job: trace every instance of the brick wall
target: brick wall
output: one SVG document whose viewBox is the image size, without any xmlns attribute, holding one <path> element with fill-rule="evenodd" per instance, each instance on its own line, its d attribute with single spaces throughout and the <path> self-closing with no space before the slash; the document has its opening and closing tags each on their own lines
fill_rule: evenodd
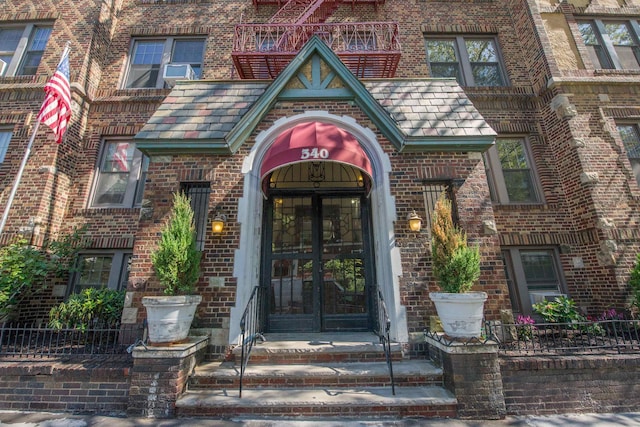
<svg viewBox="0 0 640 427">
<path fill-rule="evenodd" d="M 114 414 L 122 415 L 126 413 L 129 397 L 131 362 L 121 362 L 111 359 L 103 363 L 94 361 L 83 361 L 79 363 L 39 361 L 30 360 L 26 362 L 0 362 L 0 408 L 4 410 L 37 411 L 47 411 L 77 413 Z"/>
<path fill-rule="evenodd" d="M 588 413 L 627 412 L 636 411 L 640 405 L 640 355 L 589 356 L 539 357 L 501 357 L 500 366 L 507 413 L 511 415 L 525 415 L 529 414 L 544 415 L 568 413 Z"/>
</svg>

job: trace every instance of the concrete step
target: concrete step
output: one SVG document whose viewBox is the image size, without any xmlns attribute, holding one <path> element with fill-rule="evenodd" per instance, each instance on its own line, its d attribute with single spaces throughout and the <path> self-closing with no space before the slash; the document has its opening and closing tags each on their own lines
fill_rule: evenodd
<svg viewBox="0 0 640 427">
<path fill-rule="evenodd" d="M 281 365 L 260 364 L 248 363 L 243 382 L 243 388 L 267 387 L 271 388 L 325 386 L 341 387 L 376 386 L 390 386 L 389 370 L 386 362 L 356 362 L 346 363 L 325 363 Z M 239 388 L 239 365 L 227 362 L 219 363 L 213 362 L 197 366 L 189 381 L 189 389 L 224 388 Z M 395 383 L 398 387 L 442 385 L 442 369 L 425 360 L 405 360 L 393 362 L 393 367 Z"/>
<path fill-rule="evenodd" d="M 265 334 L 266 342 L 257 341 L 252 350 L 250 358 L 250 364 L 259 364 L 263 363 L 276 364 L 296 364 L 385 361 L 384 349 L 377 336 L 371 333 L 321 333 L 297 334 Z M 402 360 L 402 349 L 399 343 L 391 343 L 391 350 L 392 360 Z M 233 351 L 235 361 L 239 364 L 241 348 L 236 346 Z"/>
<path fill-rule="evenodd" d="M 215 417 L 224 418 L 247 415 L 278 416 L 332 416 L 360 418 L 370 416 L 387 417 L 455 417 L 457 402 L 454 396 L 442 387 L 429 386 L 425 387 L 404 387 L 396 388 L 396 396 L 392 395 L 391 387 L 367 387 L 354 389 L 325 387 L 317 388 L 275 388 L 245 389 L 240 399 L 237 389 L 205 390 L 191 390 L 184 394 L 176 403 L 176 416 L 181 417 Z"/>
</svg>

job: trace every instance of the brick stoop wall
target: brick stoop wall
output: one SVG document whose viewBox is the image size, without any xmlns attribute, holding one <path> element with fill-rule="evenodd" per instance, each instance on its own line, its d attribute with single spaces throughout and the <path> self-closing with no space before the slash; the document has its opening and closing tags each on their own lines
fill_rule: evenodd
<svg viewBox="0 0 640 427">
<path fill-rule="evenodd" d="M 574 356 L 500 357 L 500 365 L 507 415 L 544 415 L 570 413 L 616 413 L 637 411 L 640 406 L 640 355 L 596 355 Z"/>
<path fill-rule="evenodd" d="M 130 373 L 133 363 L 130 356 L 118 357 L 101 360 L 90 360 L 69 362 L 57 360 L 8 360 L 0 361 L 0 409 L 7 410 L 38 411 L 97 414 L 124 415 L 128 407 L 130 383 Z"/>
<path fill-rule="evenodd" d="M 463 418 L 493 419 L 509 415 L 544 415 L 574 413 L 617 413 L 637 411 L 640 406 L 640 355 L 529 356 L 525 357 L 497 356 L 493 349 L 450 349 L 430 343 L 431 356 L 442 363 L 445 370 L 446 386 L 455 393 L 458 403 L 458 417 Z M 140 350 L 137 369 L 130 356 L 105 359 L 68 362 L 57 360 L 0 360 L 0 409 L 114 415 L 142 415 L 159 418 L 174 416 L 175 399 L 183 392 L 183 383 L 197 362 L 202 360 L 202 351 L 207 342 L 201 342 L 188 354 L 182 353 L 174 357 L 151 356 Z M 164 405 L 156 399 L 160 389 L 169 392 L 159 400 L 166 400 Z M 152 390 L 156 390 L 156 398 L 152 399 Z"/>
</svg>

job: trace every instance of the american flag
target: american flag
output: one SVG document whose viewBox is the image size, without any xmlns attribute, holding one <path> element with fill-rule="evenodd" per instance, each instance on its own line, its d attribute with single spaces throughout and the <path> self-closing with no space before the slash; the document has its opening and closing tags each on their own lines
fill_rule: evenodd
<svg viewBox="0 0 640 427">
<path fill-rule="evenodd" d="M 64 54 L 53 76 L 46 84 L 44 88 L 46 96 L 38 116 L 38 120 L 51 128 L 56 136 L 56 142 L 60 143 L 65 132 L 71 115 L 71 99 L 69 77 L 69 65 L 68 48 Z"/>
<path fill-rule="evenodd" d="M 129 147 L 129 143 L 118 143 L 116 146 L 116 150 L 114 154 L 112 159 L 115 164 L 116 168 L 120 171 L 125 172 L 129 172 L 129 165 L 127 160 L 128 154 L 127 152 Z"/>
</svg>

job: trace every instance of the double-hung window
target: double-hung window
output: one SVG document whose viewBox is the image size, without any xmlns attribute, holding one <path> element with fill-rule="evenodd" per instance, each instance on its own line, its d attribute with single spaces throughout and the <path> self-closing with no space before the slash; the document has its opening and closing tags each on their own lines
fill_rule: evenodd
<svg viewBox="0 0 640 427">
<path fill-rule="evenodd" d="M 72 278 L 71 293 L 77 293 L 89 288 L 108 288 L 116 290 L 126 289 L 132 256 L 130 252 L 116 250 L 118 251 L 111 251 L 80 254 L 77 261 L 77 269 Z"/>
<path fill-rule="evenodd" d="M 637 124 L 633 124 L 631 125 L 618 125 L 617 127 L 622 139 L 629 160 L 638 185 L 640 185 L 640 132 Z"/>
<path fill-rule="evenodd" d="M 640 69 L 640 50 L 638 42 L 640 29 L 636 20 L 626 21 L 605 21 L 596 19 L 594 20 L 578 22 L 578 25 L 582 38 L 586 46 L 592 61 L 595 67 L 601 69 Z"/>
<path fill-rule="evenodd" d="M 0 63 L 0 76 L 8 76 L 35 75 L 53 28 L 49 26 L 41 26 L 33 24 L 18 26 L 4 26 L 0 27 L 0 59 L 4 64 Z"/>
<path fill-rule="evenodd" d="M 12 135 L 12 131 L 0 129 L 0 163 L 3 163 L 11 140 Z"/>
<path fill-rule="evenodd" d="M 543 300 L 551 299 L 564 292 L 565 287 L 562 277 L 558 254 L 555 248 L 542 247 L 540 248 L 509 248 L 502 252 L 512 305 L 515 311 L 524 314 L 532 314 L 532 305 Z"/>
<path fill-rule="evenodd" d="M 432 77 L 449 78 L 455 78 L 461 86 L 505 86 L 506 82 L 504 68 L 501 62 L 496 40 L 492 37 L 458 35 L 450 37 L 428 37 L 426 40 L 427 58 Z"/>
<path fill-rule="evenodd" d="M 197 80 L 201 77 L 204 47 L 205 42 L 204 38 L 168 38 L 164 39 L 137 39 L 133 41 L 125 87 L 130 88 L 161 88 L 165 86 L 162 77 L 162 69 L 167 63 L 184 64 L 189 64 L 193 70 Z"/>
<path fill-rule="evenodd" d="M 148 158 L 135 148 L 135 143 L 125 140 L 111 140 L 104 143 L 91 205 L 95 207 L 122 207 L 129 208 L 141 205 L 143 191 L 149 162 Z"/>
<path fill-rule="evenodd" d="M 541 203 L 540 192 L 530 155 L 527 139 L 523 137 L 511 137 L 509 138 L 498 138 L 495 145 L 488 150 L 485 156 L 485 165 L 490 186 L 492 200 L 501 204 L 526 203 Z"/>
</svg>

